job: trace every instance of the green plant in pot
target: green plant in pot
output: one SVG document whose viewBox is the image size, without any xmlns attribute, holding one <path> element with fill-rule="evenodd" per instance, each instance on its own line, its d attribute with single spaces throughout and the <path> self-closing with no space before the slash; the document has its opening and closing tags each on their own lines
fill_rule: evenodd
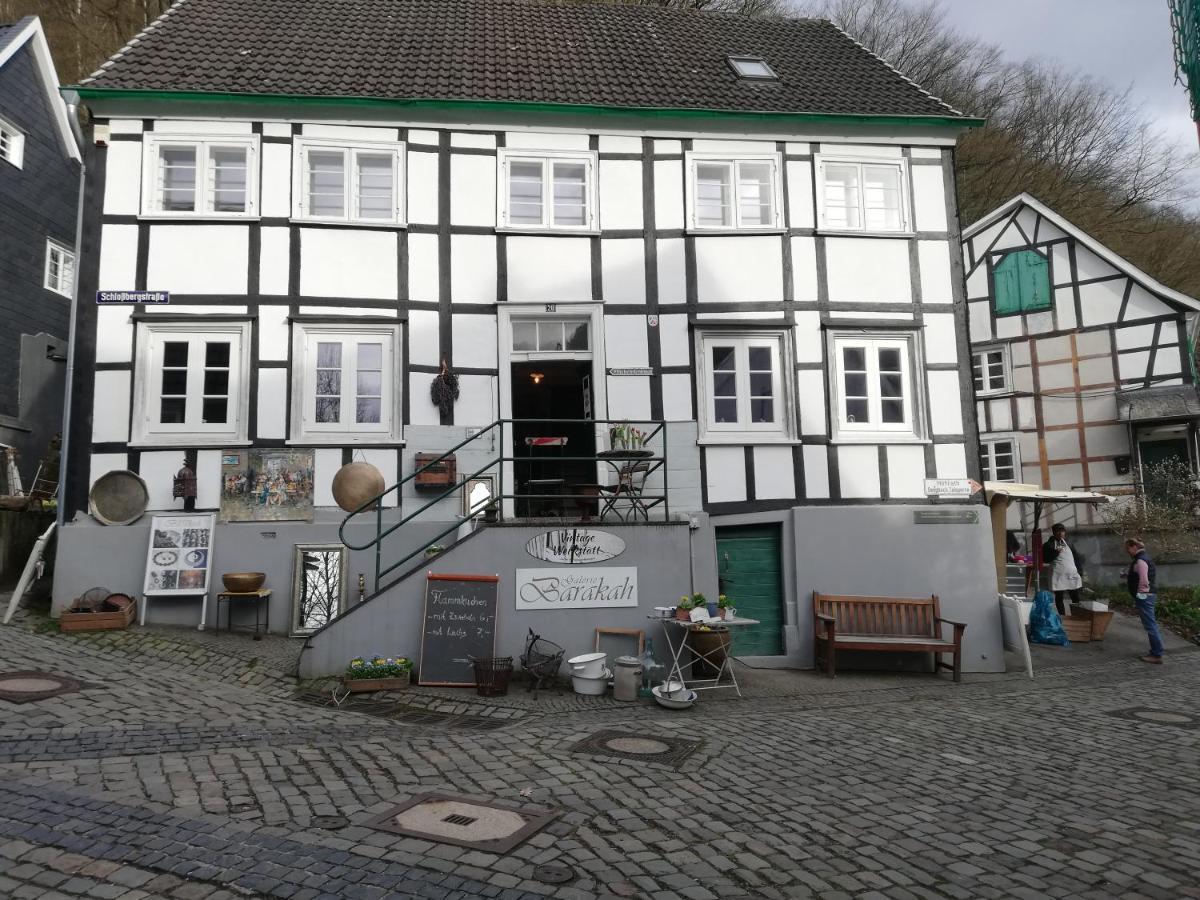
<svg viewBox="0 0 1200 900">
<path fill-rule="evenodd" d="M 703 601 L 703 595 L 685 595 L 680 597 L 676 607 L 676 618 L 682 621 L 690 620 L 690 612 L 698 606 L 696 599 L 699 596 L 701 604 Z"/>
<path fill-rule="evenodd" d="M 719 594 L 718 601 L 719 616 L 723 619 L 736 617 L 736 611 L 732 602 L 725 594 Z"/>
</svg>

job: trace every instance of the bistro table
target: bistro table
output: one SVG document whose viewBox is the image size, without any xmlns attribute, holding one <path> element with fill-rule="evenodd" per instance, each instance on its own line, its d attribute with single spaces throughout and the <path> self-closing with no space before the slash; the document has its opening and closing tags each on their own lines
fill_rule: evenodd
<svg viewBox="0 0 1200 900">
<path fill-rule="evenodd" d="M 255 591 L 243 592 L 222 591 L 217 594 L 217 627 L 219 631 L 220 619 L 220 609 L 223 603 L 226 608 L 226 631 L 240 630 L 253 632 L 257 641 L 261 633 L 269 633 L 269 612 L 270 598 L 272 593 L 271 589 L 261 588 Z M 232 626 L 232 612 L 233 604 L 242 601 L 252 601 L 254 605 L 255 622 L 253 627 L 246 625 Z"/>
<path fill-rule="evenodd" d="M 760 624 L 759 620 L 741 617 L 722 619 L 709 619 L 697 621 L 683 621 L 676 618 L 649 617 L 662 622 L 665 636 L 671 659 L 667 680 L 682 682 L 687 689 L 698 691 L 705 690 L 732 689 L 742 697 L 732 666 L 734 639 L 737 628 Z M 724 650 L 724 657 L 714 678 L 684 678 L 681 660 L 684 648 L 688 646 L 688 636 L 701 625 L 710 626 L 724 625 L 729 627 L 729 643 L 720 645 L 705 653 L 697 653 L 692 649 L 693 661 L 702 660 L 712 667 L 717 667 L 715 656 L 719 650 Z M 726 672 L 729 676 L 729 683 L 720 683 Z"/>
<path fill-rule="evenodd" d="M 639 511 L 645 520 L 649 519 L 648 509 L 643 500 L 643 492 L 650 465 L 646 461 L 654 456 L 654 451 L 646 449 L 613 449 L 597 452 L 597 459 L 610 465 L 614 471 L 617 479 L 615 485 L 604 485 L 599 488 L 605 499 L 599 514 L 601 520 L 609 511 L 622 521 L 636 520 Z M 620 499 L 627 499 L 630 505 L 625 515 L 616 505 Z"/>
</svg>

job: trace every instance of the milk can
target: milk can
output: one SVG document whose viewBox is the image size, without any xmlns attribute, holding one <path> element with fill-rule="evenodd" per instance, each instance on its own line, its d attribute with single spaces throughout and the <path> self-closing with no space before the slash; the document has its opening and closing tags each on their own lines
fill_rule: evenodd
<svg viewBox="0 0 1200 900">
<path fill-rule="evenodd" d="M 620 656 L 615 659 L 615 668 L 613 696 L 615 700 L 624 701 L 636 701 L 642 673 L 641 662 L 636 657 L 628 656 Z"/>
</svg>

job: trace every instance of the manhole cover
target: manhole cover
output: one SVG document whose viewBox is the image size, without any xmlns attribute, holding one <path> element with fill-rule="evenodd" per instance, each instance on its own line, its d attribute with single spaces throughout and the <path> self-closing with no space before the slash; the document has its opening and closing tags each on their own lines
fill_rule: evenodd
<svg viewBox="0 0 1200 900">
<path fill-rule="evenodd" d="M 665 736 L 638 734 L 609 730 L 596 733 L 575 744 L 568 749 L 572 752 L 605 757 L 652 762 L 676 767 L 700 746 L 700 742 Z"/>
<path fill-rule="evenodd" d="M 310 821 L 310 825 L 315 828 L 326 830 L 337 830 L 345 827 L 350 823 L 346 817 L 338 815 L 319 815 L 313 817 Z"/>
<path fill-rule="evenodd" d="M 1193 715 L 1177 711 L 1151 708 L 1132 708 L 1121 710 L 1112 711 L 1108 714 L 1118 717 L 1146 723 L 1159 724 L 1188 728 L 1200 728 L 1200 719 Z"/>
<path fill-rule="evenodd" d="M 543 807 L 505 805 L 489 799 L 438 793 L 430 793 L 417 796 L 368 821 L 367 825 L 376 829 L 438 842 L 502 853 L 513 849 L 553 820 L 559 812 Z"/>
<path fill-rule="evenodd" d="M 566 866 L 551 864 L 535 866 L 533 873 L 534 879 L 547 884 L 564 884 L 574 880 L 576 876 L 574 870 Z"/>
<path fill-rule="evenodd" d="M 15 703 L 22 703 L 46 699 L 62 694 L 79 690 L 82 684 L 74 679 L 49 673 L 34 671 L 21 671 L 17 672 L 0 673 L 0 699 Z"/>
</svg>

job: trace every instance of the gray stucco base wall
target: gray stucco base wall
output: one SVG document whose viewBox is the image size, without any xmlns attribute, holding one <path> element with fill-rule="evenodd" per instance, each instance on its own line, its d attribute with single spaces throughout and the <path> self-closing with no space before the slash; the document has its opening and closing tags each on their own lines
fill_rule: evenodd
<svg viewBox="0 0 1200 900">
<path fill-rule="evenodd" d="M 1089 586 L 1124 584 L 1124 574 L 1129 564 L 1130 558 L 1124 548 L 1124 538 L 1110 533 L 1076 531 L 1068 538 L 1085 558 L 1084 571 Z M 1158 585 L 1169 587 L 1188 587 L 1200 585 L 1200 560 L 1193 558 L 1166 560 L 1159 558 L 1152 535 L 1144 538 L 1147 542 L 1147 551 L 1156 564 Z M 1043 534 L 1048 538 L 1050 530 L 1044 529 Z M 1049 580 L 1047 573 L 1042 582 Z"/>
<path fill-rule="evenodd" d="M 685 523 L 626 525 L 605 524 L 596 527 L 622 537 L 627 549 L 613 560 L 590 566 L 557 566 L 534 559 L 525 552 L 526 542 L 547 530 L 547 526 L 504 526 L 488 528 L 457 548 L 452 548 L 388 591 L 354 609 L 309 640 L 300 662 L 300 677 L 307 678 L 340 674 L 353 657 L 370 653 L 419 657 L 426 580 L 424 572 L 463 574 L 499 574 L 496 655 L 520 658 L 529 629 L 564 647 L 568 657 L 593 650 L 595 627 L 642 628 L 655 642 L 658 659 L 666 658 L 660 649 L 662 626 L 647 619 L 655 606 L 672 604 L 689 586 L 689 526 Z M 593 569 L 599 566 L 637 567 L 639 607 L 548 610 L 518 610 L 514 590 L 515 568 Z"/>
</svg>

